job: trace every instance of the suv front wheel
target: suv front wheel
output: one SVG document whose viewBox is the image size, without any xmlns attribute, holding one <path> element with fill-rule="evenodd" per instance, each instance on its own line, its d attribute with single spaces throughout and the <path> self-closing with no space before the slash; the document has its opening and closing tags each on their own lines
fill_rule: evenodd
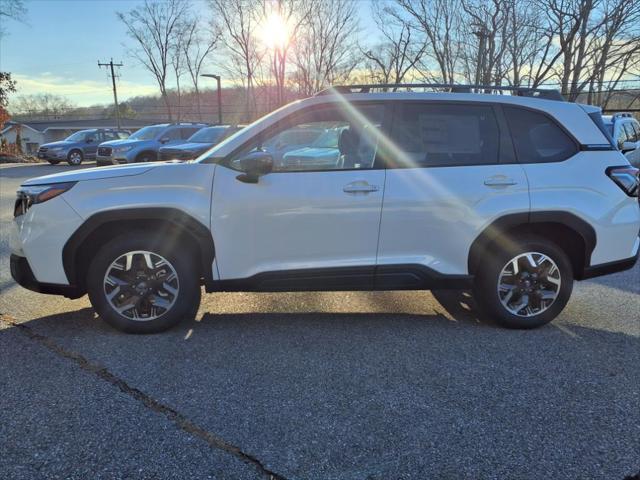
<svg viewBox="0 0 640 480">
<path fill-rule="evenodd" d="M 482 315 L 506 327 L 526 329 L 539 327 L 553 320 L 565 307 L 570 297 L 573 286 L 573 274 L 571 264 L 566 254 L 555 244 L 535 235 L 527 235 L 522 237 L 508 238 L 499 246 L 494 247 L 476 271 L 476 280 L 474 288 L 474 297 Z"/>
<path fill-rule="evenodd" d="M 194 260 L 185 249 L 168 248 L 158 236 L 137 232 L 116 237 L 101 248 L 89 266 L 87 281 L 87 290 L 92 304 L 99 315 L 109 324 L 119 330 L 130 333 L 152 333 L 164 331 L 184 319 L 194 317 L 200 302 L 201 292 L 198 278 L 192 273 L 198 270 Z"/>
</svg>

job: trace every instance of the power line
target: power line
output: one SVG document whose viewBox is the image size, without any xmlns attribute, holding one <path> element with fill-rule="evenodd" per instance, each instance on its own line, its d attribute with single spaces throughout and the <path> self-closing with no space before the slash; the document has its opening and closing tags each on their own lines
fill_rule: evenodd
<svg viewBox="0 0 640 480">
<path fill-rule="evenodd" d="M 101 63 L 98 61 L 99 68 L 104 66 L 105 67 L 110 67 L 110 74 L 112 82 L 114 99 L 117 128 L 119 129 L 121 128 L 120 119 L 120 115 L 117 95 L 116 80 L 116 76 L 114 72 L 114 67 L 122 67 L 123 65 L 122 63 L 114 64 L 113 59 L 111 59 L 109 63 Z"/>
</svg>

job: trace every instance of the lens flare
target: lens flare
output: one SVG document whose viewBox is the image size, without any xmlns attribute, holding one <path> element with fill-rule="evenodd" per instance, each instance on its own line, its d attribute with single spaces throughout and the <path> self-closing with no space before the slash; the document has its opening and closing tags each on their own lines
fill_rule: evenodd
<svg viewBox="0 0 640 480">
<path fill-rule="evenodd" d="M 278 50 L 282 50 L 288 45 L 290 33 L 287 23 L 283 17 L 277 12 L 272 12 L 266 16 L 260 28 L 260 35 L 264 45 L 271 49 Z"/>
</svg>

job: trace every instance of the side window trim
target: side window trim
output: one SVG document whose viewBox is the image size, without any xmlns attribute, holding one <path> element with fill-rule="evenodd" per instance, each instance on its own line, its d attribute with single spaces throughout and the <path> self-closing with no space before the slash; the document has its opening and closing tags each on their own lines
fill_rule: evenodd
<svg viewBox="0 0 640 480">
<path fill-rule="evenodd" d="M 334 108 L 339 106 L 341 102 L 327 102 L 302 108 L 279 120 L 258 134 L 250 138 L 221 160 L 219 164 L 235 171 L 240 171 L 231 165 L 236 155 L 250 145 L 258 138 L 264 139 L 272 135 L 281 128 L 281 126 L 287 122 L 291 125 L 295 124 L 296 119 L 316 109 Z M 383 107 L 383 120 L 380 129 L 381 136 L 388 138 L 389 127 L 391 119 L 391 107 L 393 102 L 376 100 L 376 101 L 365 100 L 352 102 L 360 107 L 379 106 Z M 349 171 L 366 171 L 377 170 L 387 168 L 382 163 L 380 159 L 380 144 L 377 145 L 375 157 L 371 168 L 364 169 L 360 168 L 353 168 L 309 170 L 274 171 L 269 174 L 273 174 L 294 173 L 332 172 Z"/>
</svg>

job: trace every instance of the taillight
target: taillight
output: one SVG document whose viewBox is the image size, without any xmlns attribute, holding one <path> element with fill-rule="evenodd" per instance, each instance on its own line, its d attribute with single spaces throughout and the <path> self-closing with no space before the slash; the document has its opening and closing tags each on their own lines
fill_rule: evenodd
<svg viewBox="0 0 640 480">
<path fill-rule="evenodd" d="M 618 167 L 609 167 L 606 171 L 607 175 L 628 195 L 634 197 L 638 197 L 640 188 L 640 169 L 630 166 L 620 166 Z"/>
</svg>

